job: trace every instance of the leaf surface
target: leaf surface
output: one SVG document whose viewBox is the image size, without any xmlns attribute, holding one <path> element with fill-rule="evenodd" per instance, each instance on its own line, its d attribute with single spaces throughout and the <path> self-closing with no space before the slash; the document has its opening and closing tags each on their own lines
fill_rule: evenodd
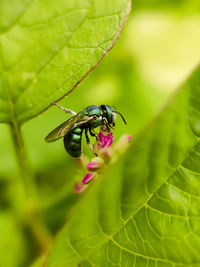
<svg viewBox="0 0 200 267">
<path fill-rule="evenodd" d="M 1 0 L 0 29 L 0 122 L 9 122 L 16 120 L 22 123 L 39 114 L 53 102 L 58 100 L 73 90 L 82 80 L 102 59 L 117 40 L 130 10 L 130 0 L 116 0 L 109 2 L 102 0 L 83 0 L 67 1 L 63 0 L 55 1 L 51 0 L 39 1 L 22 0 L 18 1 L 11 1 Z"/>
<path fill-rule="evenodd" d="M 22 266 L 25 264 L 23 263 L 27 261 L 28 250 L 27 252 L 27 244 L 24 238 L 24 234 L 16 219 L 15 215 L 14 217 L 11 213 L 0 210 L 0 232 L 1 236 L 0 241 L 0 266 L 10 267 L 17 266 Z M 22 254 L 21 251 L 25 251 Z"/>
<path fill-rule="evenodd" d="M 168 103 L 159 114 L 135 139 L 127 153 L 116 164 L 112 166 L 107 174 L 101 176 L 86 193 L 77 207 L 71 213 L 66 224 L 59 233 L 52 250 L 47 259 L 47 266 L 98 266 L 199 266 L 200 260 L 200 153 L 200 145 L 199 141 L 200 131 L 200 66 L 185 84 Z"/>
</svg>

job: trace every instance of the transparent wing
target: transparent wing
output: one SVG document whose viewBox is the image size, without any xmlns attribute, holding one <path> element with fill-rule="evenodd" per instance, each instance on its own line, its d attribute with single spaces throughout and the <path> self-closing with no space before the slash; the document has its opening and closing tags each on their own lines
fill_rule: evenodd
<svg viewBox="0 0 200 267">
<path fill-rule="evenodd" d="M 80 113 L 78 113 L 78 114 L 69 119 L 58 126 L 48 134 L 45 138 L 46 142 L 53 142 L 65 136 L 69 131 L 81 126 L 87 123 L 88 122 L 92 121 L 94 118 L 94 116 L 84 116 Z"/>
</svg>

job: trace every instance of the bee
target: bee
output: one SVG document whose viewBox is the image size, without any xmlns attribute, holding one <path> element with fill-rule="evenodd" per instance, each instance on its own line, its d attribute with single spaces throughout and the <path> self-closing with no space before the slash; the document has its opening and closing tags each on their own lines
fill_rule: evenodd
<svg viewBox="0 0 200 267">
<path fill-rule="evenodd" d="M 86 140 L 89 147 L 93 153 L 95 153 L 93 147 L 90 143 L 90 138 L 89 140 L 88 132 L 92 137 L 96 137 L 96 140 L 99 141 L 98 136 L 93 130 L 99 126 L 103 128 L 103 130 L 108 132 L 115 126 L 116 116 L 116 112 L 120 115 L 126 125 L 126 122 L 122 114 L 112 108 L 108 105 L 100 105 L 102 106 L 92 105 L 87 107 L 81 111 L 82 112 L 77 113 L 69 109 L 66 109 L 56 103 L 52 103 L 65 112 L 74 116 L 72 117 L 58 126 L 48 134 L 45 138 L 46 142 L 53 142 L 63 137 L 64 145 L 65 149 L 72 157 L 77 158 L 81 156 L 82 151 L 81 147 L 82 135 L 84 131 Z"/>
</svg>

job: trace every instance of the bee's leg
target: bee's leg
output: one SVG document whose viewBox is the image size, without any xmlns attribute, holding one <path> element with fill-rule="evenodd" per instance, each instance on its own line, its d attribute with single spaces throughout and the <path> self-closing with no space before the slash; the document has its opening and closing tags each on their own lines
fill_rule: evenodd
<svg viewBox="0 0 200 267">
<path fill-rule="evenodd" d="M 110 126 L 106 118 L 103 118 L 103 124 L 102 129 L 105 131 L 110 132 L 110 128 L 112 128 L 111 124 Z"/>
<path fill-rule="evenodd" d="M 54 102 L 51 103 L 56 106 L 65 112 L 73 115 L 74 115 L 78 114 L 72 110 L 68 109 L 66 109 L 60 105 Z"/>
<path fill-rule="evenodd" d="M 98 135 L 92 132 L 91 128 L 89 128 L 90 135 L 94 137 L 96 137 L 96 141 L 100 143 L 99 144 L 103 147 L 103 145 L 99 140 L 99 139 Z"/>
<path fill-rule="evenodd" d="M 98 135 L 92 132 L 91 128 L 89 128 L 90 135 L 97 138 L 95 139 L 98 141 L 99 140 Z"/>
<path fill-rule="evenodd" d="M 95 152 L 93 147 L 90 143 L 90 140 L 88 134 L 88 127 L 87 129 L 86 127 L 85 132 L 86 141 L 91 151 L 97 156 L 98 156 Z"/>
<path fill-rule="evenodd" d="M 90 128 L 89 129 L 90 135 L 94 137 L 96 137 L 97 142 L 99 142 L 99 138 L 98 135 L 91 131 L 93 130 Z"/>
<path fill-rule="evenodd" d="M 110 132 L 110 128 L 113 128 L 110 126 L 106 125 L 107 131 Z"/>
</svg>

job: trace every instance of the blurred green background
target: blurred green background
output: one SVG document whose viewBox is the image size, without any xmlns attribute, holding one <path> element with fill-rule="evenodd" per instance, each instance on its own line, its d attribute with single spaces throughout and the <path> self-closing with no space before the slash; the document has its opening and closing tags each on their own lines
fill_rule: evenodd
<svg viewBox="0 0 200 267">
<path fill-rule="evenodd" d="M 125 127 L 122 120 L 118 119 L 115 132 L 115 141 L 124 133 L 135 135 L 156 113 L 173 92 L 187 77 L 199 62 L 200 56 L 200 1 L 184 1 L 136 0 L 133 4 L 132 12 L 122 33 L 120 38 L 112 50 L 99 66 L 91 73 L 73 93 L 59 103 L 65 107 L 78 111 L 91 104 L 106 104 L 115 106 L 124 116 L 129 124 Z M 44 113 L 28 122 L 23 127 L 23 131 L 37 183 L 40 194 L 40 209 L 44 222 L 48 227 L 50 232 L 55 233 L 63 224 L 70 209 L 80 197 L 73 193 L 74 180 L 80 180 L 84 173 L 66 153 L 63 146 L 62 140 L 49 144 L 45 143 L 44 138 L 52 129 L 70 117 L 55 107 L 52 107 Z M 20 207 L 20 185 L 18 181 L 18 170 L 11 138 L 9 130 L 6 125 L 0 125 L 0 212 L 0 266 L 6 267 L 15 266 L 27 266 L 39 252 L 35 249 L 34 242 L 28 230 L 24 229 L 17 218 L 17 214 Z M 84 150 L 91 156 L 88 149 L 84 143 Z M 7 250 L 11 256 L 6 257 Z"/>
</svg>

